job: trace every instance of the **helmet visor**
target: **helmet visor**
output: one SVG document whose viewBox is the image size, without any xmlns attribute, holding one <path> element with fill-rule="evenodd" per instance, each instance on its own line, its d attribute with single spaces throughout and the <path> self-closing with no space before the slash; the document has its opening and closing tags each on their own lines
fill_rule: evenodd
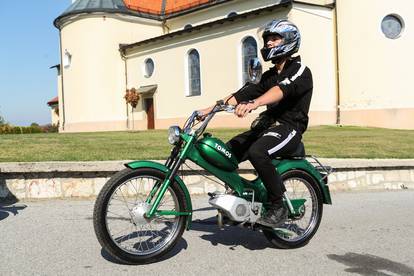
<svg viewBox="0 0 414 276">
<path fill-rule="evenodd" d="M 279 25 L 279 21 L 274 20 L 258 28 L 257 32 L 257 36 L 259 39 L 259 45 L 260 49 L 267 48 L 267 43 L 269 39 L 269 38 L 273 38 L 277 37 L 279 38 L 283 38 L 282 35 L 281 35 L 276 32 L 276 27 L 278 23 Z"/>
</svg>

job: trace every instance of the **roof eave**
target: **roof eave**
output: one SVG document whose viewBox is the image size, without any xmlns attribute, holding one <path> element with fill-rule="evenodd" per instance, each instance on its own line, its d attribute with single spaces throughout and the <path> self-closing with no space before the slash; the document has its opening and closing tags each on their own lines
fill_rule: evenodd
<svg viewBox="0 0 414 276">
<path fill-rule="evenodd" d="M 336 2 L 335 0 L 329 1 L 324 1 L 328 3 L 321 3 L 321 4 L 310 2 L 312 1 L 298 0 L 293 0 L 294 3 L 303 4 L 307 5 L 314 6 L 322 7 L 331 8 L 331 9 L 335 7 Z"/>
<path fill-rule="evenodd" d="M 207 3 L 197 6 L 181 11 L 171 13 L 167 14 L 164 13 L 164 17 L 165 19 L 169 19 L 173 18 L 187 14 L 198 11 L 203 9 L 208 8 L 221 4 L 232 1 L 235 1 L 233 0 L 218 0 L 216 1 Z"/>
<path fill-rule="evenodd" d="M 163 40 L 167 38 L 171 38 L 176 36 L 201 30 L 202 29 L 208 28 L 214 25 L 223 24 L 228 22 L 235 21 L 240 19 L 245 18 L 251 15 L 260 13 L 266 11 L 272 11 L 275 9 L 291 6 L 292 4 L 292 0 L 282 0 L 279 4 L 273 5 L 243 13 L 232 17 L 220 19 L 215 21 L 206 23 L 192 27 L 193 28 L 185 29 L 163 35 L 134 43 L 130 44 L 126 44 L 120 45 L 120 51 L 125 54 L 126 50 Z"/>
<path fill-rule="evenodd" d="M 226 2 L 235 1 L 233 0 L 215 0 L 217 1 L 207 3 L 187 9 L 182 11 L 169 13 L 170 14 L 165 14 L 165 10 L 158 14 L 142 12 L 130 9 L 116 9 L 100 8 L 80 10 L 76 10 L 69 12 L 63 14 L 57 17 L 53 22 L 54 26 L 59 30 L 62 24 L 63 19 L 76 15 L 98 13 L 123 14 L 133 16 L 160 21 L 165 21 L 165 20 L 198 11 L 207 8 L 215 6 Z"/>
<path fill-rule="evenodd" d="M 66 13 L 56 18 L 53 22 L 54 26 L 59 30 L 62 25 L 62 20 L 76 15 L 89 14 L 98 13 L 117 14 L 128 15 L 133 16 L 160 21 L 162 21 L 163 20 L 159 18 L 159 16 L 131 11 L 125 11 L 110 9 L 105 9 L 99 8 L 97 9 L 79 10 L 71 12 Z"/>
</svg>

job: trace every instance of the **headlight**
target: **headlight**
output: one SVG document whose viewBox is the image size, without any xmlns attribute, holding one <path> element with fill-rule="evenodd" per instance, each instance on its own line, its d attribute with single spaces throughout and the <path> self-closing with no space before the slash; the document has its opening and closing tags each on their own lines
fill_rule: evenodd
<svg viewBox="0 0 414 276">
<path fill-rule="evenodd" d="M 180 134 L 181 130 L 180 127 L 176 126 L 171 126 L 168 131 L 168 139 L 169 143 L 173 145 L 177 143 L 180 139 Z"/>
</svg>

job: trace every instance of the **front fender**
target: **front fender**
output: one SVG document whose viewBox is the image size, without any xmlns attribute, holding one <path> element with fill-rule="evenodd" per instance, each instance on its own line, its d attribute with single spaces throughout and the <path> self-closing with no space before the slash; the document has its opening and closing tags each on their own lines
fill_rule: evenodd
<svg viewBox="0 0 414 276">
<path fill-rule="evenodd" d="M 304 171 L 311 175 L 319 185 L 321 189 L 323 198 L 323 203 L 328 204 L 332 204 L 330 193 L 328 185 L 323 182 L 322 177 L 312 164 L 311 164 L 305 159 L 286 159 L 282 160 L 273 160 L 273 163 L 276 167 L 280 175 L 290 170 L 297 169 Z"/>
<path fill-rule="evenodd" d="M 164 165 L 156 162 L 150 161 L 135 161 L 124 164 L 127 167 L 131 169 L 146 168 L 152 168 L 160 171 L 166 174 L 168 173 L 169 169 Z M 184 211 L 191 213 L 188 215 L 186 229 L 189 230 L 191 225 L 192 217 L 192 207 L 191 198 L 188 190 L 181 178 L 177 175 L 176 175 L 174 179 L 178 184 L 182 190 L 185 196 L 187 210 Z"/>
</svg>

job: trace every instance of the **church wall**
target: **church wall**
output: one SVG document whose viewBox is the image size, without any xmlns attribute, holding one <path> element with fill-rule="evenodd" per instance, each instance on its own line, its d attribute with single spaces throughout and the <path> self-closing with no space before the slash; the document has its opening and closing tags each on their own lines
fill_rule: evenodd
<svg viewBox="0 0 414 276">
<path fill-rule="evenodd" d="M 152 24 L 144 24 L 126 20 L 128 18 L 108 15 L 94 16 L 89 14 L 89 17 L 74 21 L 64 26 L 61 31 L 62 43 L 62 60 L 66 50 L 71 56 L 71 62 L 70 67 L 62 66 L 63 76 L 63 97 L 65 117 L 64 125 L 62 125 L 63 119 L 63 113 L 61 108 L 60 116 L 61 126 L 64 127 L 63 131 L 71 132 L 84 130 L 78 126 L 89 125 L 88 131 L 101 130 L 122 130 L 127 128 L 127 110 L 125 101 L 123 97 L 126 89 L 125 66 L 119 51 L 119 44 L 127 44 L 163 34 L 160 23 Z"/>
<path fill-rule="evenodd" d="M 334 124 L 336 111 L 334 47 L 332 14 L 331 10 L 324 8 L 312 11 L 314 15 L 307 10 L 303 11 L 306 7 L 299 6 L 292 10 L 284 9 L 268 14 L 262 15 L 225 25 L 219 25 L 203 31 L 186 34 L 149 45 L 137 47 L 127 53 L 128 61 L 128 85 L 133 88 L 148 85 L 158 85 L 157 91 L 154 95 L 155 108 L 156 128 L 164 128 L 175 121 L 180 123 L 193 111 L 207 106 L 235 91 L 241 87 L 241 42 L 248 34 L 258 39 L 256 35 L 257 28 L 269 21 L 276 18 L 288 18 L 297 23 L 303 34 L 303 44 L 300 52 L 306 65 L 310 67 L 314 73 L 314 94 L 311 111 L 311 124 Z M 191 49 L 197 49 L 200 55 L 201 79 L 201 95 L 189 97 L 186 94 L 188 80 L 186 76 L 187 54 Z M 220 117 L 212 126 L 233 127 L 248 126 L 253 118 L 253 114 L 246 120 L 236 118 L 231 114 Z M 140 69 L 147 58 L 153 58 L 155 65 L 154 75 L 150 78 L 145 78 Z M 323 47 L 315 47 L 311 25 L 322 29 L 322 35 L 318 38 Z M 139 118 L 145 119 L 145 112 L 138 112 Z M 317 13 L 322 13 L 322 17 Z"/>
<path fill-rule="evenodd" d="M 310 124 L 313 125 L 336 124 L 336 105 L 337 101 L 336 76 L 336 66 L 335 62 L 336 58 L 335 44 L 334 13 L 333 9 L 329 8 L 294 3 L 289 15 L 289 19 L 299 27 L 302 37 L 300 53 L 304 64 L 308 66 L 312 71 L 314 87 L 311 105 Z"/>
<path fill-rule="evenodd" d="M 342 124 L 396 128 L 414 128 L 414 95 L 411 83 L 412 73 L 412 62 L 411 53 L 414 43 L 414 2 L 405 0 L 388 1 L 384 0 L 338 0 L 338 34 L 339 44 L 340 94 L 341 120 Z M 386 38 L 381 29 L 381 23 L 384 17 L 389 14 L 396 14 L 403 19 L 405 27 L 399 38 L 395 39 Z"/>
</svg>

